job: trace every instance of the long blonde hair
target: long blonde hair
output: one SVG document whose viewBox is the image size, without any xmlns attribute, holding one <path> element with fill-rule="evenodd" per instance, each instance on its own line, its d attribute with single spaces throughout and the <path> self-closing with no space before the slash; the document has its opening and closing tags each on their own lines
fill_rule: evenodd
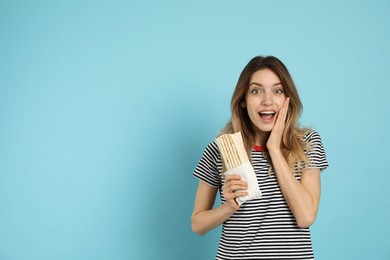
<svg viewBox="0 0 390 260">
<path fill-rule="evenodd" d="M 308 148 L 308 144 L 301 139 L 309 130 L 298 126 L 298 121 L 303 109 L 297 90 L 291 76 L 286 67 L 279 59 L 273 56 L 256 56 L 246 66 L 241 73 L 239 78 L 231 100 L 231 117 L 224 128 L 220 131 L 219 135 L 227 133 L 230 134 L 240 131 L 242 135 L 244 144 L 249 158 L 251 158 L 251 149 L 255 141 L 255 131 L 253 128 L 246 108 L 242 107 L 242 103 L 245 102 L 245 98 L 249 88 L 250 80 L 254 72 L 264 69 L 269 69 L 277 75 L 283 86 L 286 97 L 290 97 L 290 99 L 286 122 L 281 144 L 282 153 L 293 172 L 298 171 L 300 174 L 302 170 L 307 163 L 307 158 L 304 151 Z"/>
</svg>

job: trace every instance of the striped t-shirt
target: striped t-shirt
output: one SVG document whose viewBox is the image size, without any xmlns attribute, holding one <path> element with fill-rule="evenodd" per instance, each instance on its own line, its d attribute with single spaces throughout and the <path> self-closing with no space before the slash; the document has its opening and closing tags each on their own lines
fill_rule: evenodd
<svg viewBox="0 0 390 260">
<path fill-rule="evenodd" d="M 259 187 L 262 193 L 262 197 L 257 199 L 247 201 L 227 220 L 223 223 L 222 232 L 216 257 L 217 259 L 314 259 L 309 228 L 299 228 L 294 217 L 283 196 L 274 173 L 269 174 L 269 170 L 270 164 L 263 152 L 256 149 L 252 149 L 252 163 L 256 174 Z M 222 193 L 223 180 L 222 175 L 222 163 L 220 153 L 217 145 L 214 141 L 207 146 L 193 174 L 200 180 L 214 187 L 219 188 L 222 203 L 226 202 Z M 312 130 L 303 139 L 310 143 L 310 150 L 306 152 L 309 162 L 310 168 L 317 168 L 323 171 L 328 165 L 321 139 L 318 133 Z M 295 177 L 300 181 L 300 175 L 295 172 Z"/>
</svg>

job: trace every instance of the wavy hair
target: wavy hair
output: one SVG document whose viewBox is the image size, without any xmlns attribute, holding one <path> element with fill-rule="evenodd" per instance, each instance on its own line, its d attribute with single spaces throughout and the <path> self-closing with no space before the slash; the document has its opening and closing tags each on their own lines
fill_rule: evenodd
<svg viewBox="0 0 390 260">
<path fill-rule="evenodd" d="M 251 149 L 255 141 L 255 130 L 254 130 L 246 108 L 242 107 L 242 104 L 245 100 L 249 87 L 250 80 L 254 72 L 264 69 L 269 69 L 277 75 L 284 88 L 285 97 L 290 97 L 289 106 L 285 126 L 285 130 L 283 134 L 281 145 L 281 149 L 284 157 L 288 163 L 292 171 L 300 173 L 307 163 L 307 157 L 304 150 L 308 149 L 308 143 L 302 140 L 304 136 L 310 130 L 299 127 L 298 121 L 303 109 L 299 95 L 291 76 L 286 67 L 279 59 L 273 56 L 256 56 L 244 68 L 240 75 L 231 100 L 231 117 L 224 128 L 217 135 L 234 133 L 240 131 L 242 135 L 245 148 L 250 159 L 251 157 Z M 272 172 L 272 166 L 269 171 Z"/>
</svg>

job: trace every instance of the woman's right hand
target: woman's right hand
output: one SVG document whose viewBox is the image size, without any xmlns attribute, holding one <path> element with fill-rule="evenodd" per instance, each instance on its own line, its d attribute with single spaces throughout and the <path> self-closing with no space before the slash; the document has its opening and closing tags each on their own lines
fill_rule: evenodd
<svg viewBox="0 0 390 260">
<path fill-rule="evenodd" d="M 226 202 L 225 203 L 232 211 L 233 212 L 237 211 L 240 207 L 236 201 L 236 198 L 248 195 L 248 194 L 247 190 L 248 186 L 247 182 L 241 180 L 241 176 L 237 174 L 231 174 L 227 176 L 226 176 L 223 187 L 222 188 L 222 192 Z"/>
</svg>

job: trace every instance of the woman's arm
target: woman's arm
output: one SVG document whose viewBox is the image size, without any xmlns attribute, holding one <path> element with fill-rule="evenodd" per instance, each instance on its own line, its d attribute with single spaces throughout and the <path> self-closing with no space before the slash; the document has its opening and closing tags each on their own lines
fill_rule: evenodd
<svg viewBox="0 0 390 260">
<path fill-rule="evenodd" d="M 209 185 L 202 181 L 199 182 L 198 189 L 197 191 L 191 220 L 192 224 L 192 230 L 198 234 L 203 235 L 221 224 L 237 211 L 239 207 L 235 200 L 236 197 L 244 196 L 248 194 L 246 191 L 241 191 L 247 189 L 247 183 L 240 180 L 242 176 L 233 174 L 226 177 L 224 186 L 223 187 L 223 192 L 226 202 L 218 207 L 214 208 L 213 207 L 218 189 Z"/>
<path fill-rule="evenodd" d="M 293 175 L 288 164 L 280 151 L 274 150 L 276 151 L 269 151 L 277 179 L 283 195 L 296 219 L 298 227 L 305 228 L 313 224 L 316 218 L 318 210 L 320 197 L 320 169 L 307 169 L 303 170 L 300 183 Z"/>
<path fill-rule="evenodd" d="M 318 209 L 320 197 L 320 169 L 305 169 L 303 170 L 300 182 L 296 179 L 291 170 L 280 149 L 281 140 L 284 130 L 286 117 L 288 110 L 289 98 L 286 98 L 284 105 L 280 110 L 274 126 L 267 142 L 267 146 L 277 178 L 280 187 L 284 197 L 296 219 L 298 226 L 303 228 L 308 227 L 315 222 Z"/>
</svg>

